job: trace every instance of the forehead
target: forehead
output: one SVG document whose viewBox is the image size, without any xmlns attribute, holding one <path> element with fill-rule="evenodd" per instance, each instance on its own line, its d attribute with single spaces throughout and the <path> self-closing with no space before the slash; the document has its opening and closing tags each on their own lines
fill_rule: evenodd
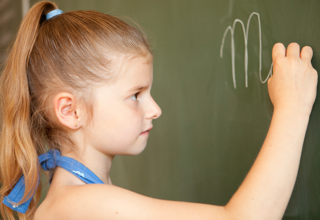
<svg viewBox="0 0 320 220">
<path fill-rule="evenodd" d="M 137 57 L 133 59 L 128 61 L 121 62 L 122 64 L 120 73 L 118 74 L 116 78 L 115 83 L 116 84 L 127 87 L 128 86 L 134 85 L 138 85 L 144 87 L 150 86 L 152 82 L 153 74 L 153 64 L 150 60 L 150 59 L 143 57 Z"/>
</svg>

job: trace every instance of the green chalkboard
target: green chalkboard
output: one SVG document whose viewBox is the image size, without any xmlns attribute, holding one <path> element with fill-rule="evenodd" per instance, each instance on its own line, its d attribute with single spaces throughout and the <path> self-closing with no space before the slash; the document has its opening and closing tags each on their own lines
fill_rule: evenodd
<svg viewBox="0 0 320 220">
<path fill-rule="evenodd" d="M 114 15 L 130 17 L 141 25 L 150 38 L 154 51 L 154 81 L 152 94 L 162 109 L 163 115 L 155 121 L 146 150 L 139 156 L 119 156 L 115 158 L 112 170 L 112 179 L 114 184 L 148 196 L 164 199 L 188 201 L 221 205 L 225 205 L 240 185 L 255 159 L 267 133 L 273 110 L 264 81 L 268 76 L 271 64 L 271 51 L 274 44 L 280 41 L 287 46 L 290 42 L 298 42 L 301 46 L 310 45 L 314 50 L 313 66 L 320 71 L 320 1 L 316 0 L 162 0 L 56 0 L 62 10 L 97 10 Z M 305 140 L 299 172 L 294 191 L 283 219 L 320 219 L 320 103 L 318 99 L 314 106 Z M 231 29 L 233 33 L 234 47 L 231 42 L 232 38 Z M 249 32 L 244 35 L 243 29 Z M 245 50 L 248 55 L 246 59 Z"/>
<path fill-rule="evenodd" d="M 6 58 L 8 45 L 13 41 L 21 21 L 22 17 L 22 11 L 21 0 L 0 0 L 0 63 L 1 65 Z"/>
</svg>

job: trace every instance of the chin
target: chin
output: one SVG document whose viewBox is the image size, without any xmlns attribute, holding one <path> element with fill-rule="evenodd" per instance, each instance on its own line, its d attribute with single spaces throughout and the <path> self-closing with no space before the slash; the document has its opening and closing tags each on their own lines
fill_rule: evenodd
<svg viewBox="0 0 320 220">
<path fill-rule="evenodd" d="M 138 155 L 142 153 L 146 147 L 146 145 L 144 145 L 142 146 L 136 147 L 131 149 L 126 153 L 123 155 Z"/>
</svg>

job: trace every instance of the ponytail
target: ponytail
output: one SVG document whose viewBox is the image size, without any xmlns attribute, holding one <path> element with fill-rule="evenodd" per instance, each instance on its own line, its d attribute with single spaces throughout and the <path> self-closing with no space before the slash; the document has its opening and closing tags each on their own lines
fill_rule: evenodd
<svg viewBox="0 0 320 220">
<path fill-rule="evenodd" d="M 40 197 L 41 187 L 37 188 L 37 184 L 40 177 L 40 172 L 38 159 L 38 155 L 45 150 L 36 145 L 31 133 L 34 125 L 31 122 L 31 105 L 27 69 L 30 55 L 38 35 L 39 30 L 46 14 L 58 6 L 50 2 L 40 2 L 32 7 L 25 17 L 22 22 L 12 49 L 8 57 L 0 79 L 1 130 L 0 141 L 0 178 L 1 188 L 0 192 L 1 200 L 10 193 L 13 187 L 22 175 L 25 177 L 25 192 L 20 204 L 28 200 L 37 191 L 32 201 L 26 214 L 19 214 L 20 219 L 32 219 L 38 202 Z M 7 207 L 1 202 L 0 208 L 2 214 L 5 219 L 14 220 L 14 216 L 11 209 Z"/>
</svg>

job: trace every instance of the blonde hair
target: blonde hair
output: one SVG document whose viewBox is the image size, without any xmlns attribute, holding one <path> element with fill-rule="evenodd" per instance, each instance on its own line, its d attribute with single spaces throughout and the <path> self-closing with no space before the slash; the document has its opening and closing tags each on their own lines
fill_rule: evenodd
<svg viewBox="0 0 320 220">
<path fill-rule="evenodd" d="M 56 4 L 46 1 L 35 4 L 29 11 L 22 22 L 15 41 L 4 67 L 0 80 L 1 127 L 0 146 L 0 180 L 1 184 L 0 197 L 7 196 L 22 174 L 25 178 L 25 194 L 21 202 L 28 200 L 35 191 L 36 193 L 26 214 L 18 213 L 20 219 L 32 219 L 39 201 L 41 189 L 36 187 L 40 171 L 38 156 L 48 149 L 54 148 L 59 150 L 60 146 L 67 146 L 74 150 L 73 142 L 57 121 L 53 113 L 53 98 L 58 92 L 67 91 L 78 95 L 79 99 L 86 103 L 88 110 L 92 114 L 93 102 L 90 103 L 90 89 L 92 85 L 112 77 L 112 67 L 115 55 L 124 55 L 129 57 L 138 56 L 152 57 L 151 49 L 144 35 L 123 21 L 113 16 L 94 11 L 75 11 L 64 13 L 46 21 L 45 15 L 53 10 L 58 8 Z M 1 203 L 1 213 L 5 219 L 14 219 L 13 211 Z"/>
</svg>

